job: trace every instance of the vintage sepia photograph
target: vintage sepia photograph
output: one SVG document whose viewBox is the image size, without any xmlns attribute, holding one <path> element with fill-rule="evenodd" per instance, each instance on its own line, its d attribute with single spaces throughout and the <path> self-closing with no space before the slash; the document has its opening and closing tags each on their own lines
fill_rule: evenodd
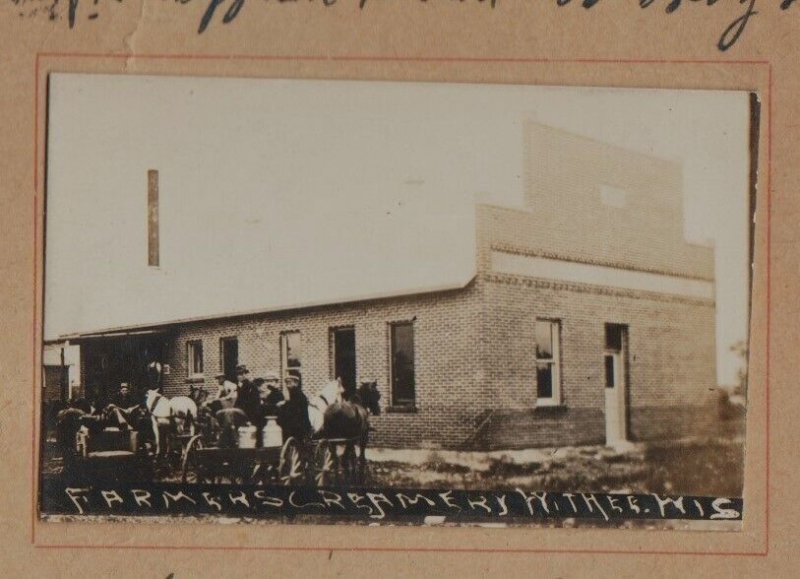
<svg viewBox="0 0 800 579">
<path fill-rule="evenodd" d="M 739 530 L 746 513 L 743 503 L 749 319 L 760 112 L 759 96 L 750 92 L 439 83 L 215 78 L 53 73 L 48 76 L 44 297 L 39 473 L 39 517 L 49 521 L 97 520 L 228 521 L 253 524 L 314 523 L 543 526 Z"/>
</svg>

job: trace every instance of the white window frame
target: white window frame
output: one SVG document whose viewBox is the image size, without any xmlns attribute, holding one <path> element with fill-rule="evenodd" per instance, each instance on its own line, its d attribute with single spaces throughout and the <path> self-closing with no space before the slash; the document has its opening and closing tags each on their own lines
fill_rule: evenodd
<svg viewBox="0 0 800 579">
<path fill-rule="evenodd" d="M 299 330 L 294 330 L 290 331 L 281 332 L 279 339 L 280 343 L 280 365 L 281 379 L 282 383 L 289 374 L 289 370 L 293 369 L 299 371 L 301 377 L 303 376 L 302 339 L 303 341 L 302 334 Z M 301 352 L 300 362 L 298 366 L 288 366 L 288 337 L 293 334 L 297 335 L 300 342 Z"/>
<path fill-rule="evenodd" d="M 187 374 L 189 379 L 200 378 L 204 378 L 204 370 L 205 362 L 204 364 L 203 340 L 188 340 L 186 343 Z M 199 346 L 200 352 L 200 368 L 198 373 L 195 365 L 195 349 Z"/>
<path fill-rule="evenodd" d="M 561 388 L 561 321 L 556 319 L 541 318 L 537 318 L 534 324 L 545 323 L 550 325 L 552 349 L 552 358 L 538 358 L 537 348 L 534 349 L 536 369 L 535 371 L 536 381 L 535 387 L 536 401 L 537 406 L 558 406 L 562 405 Z M 539 387 L 538 382 L 538 364 L 547 364 L 551 366 L 551 375 L 552 383 L 551 385 L 552 397 L 539 397 L 538 394 Z"/>
</svg>

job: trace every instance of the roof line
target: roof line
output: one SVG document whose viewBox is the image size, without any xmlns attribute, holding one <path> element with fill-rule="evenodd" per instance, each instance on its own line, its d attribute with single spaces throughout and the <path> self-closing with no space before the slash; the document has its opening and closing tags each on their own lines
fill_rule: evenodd
<svg viewBox="0 0 800 579">
<path fill-rule="evenodd" d="M 358 303 L 359 302 L 374 301 L 459 290 L 464 289 L 475 280 L 478 272 L 473 272 L 466 281 L 456 284 L 448 284 L 412 291 L 402 291 L 362 296 L 335 302 L 324 301 L 269 308 L 226 313 L 207 316 L 200 316 L 143 324 L 127 325 L 88 331 L 63 334 L 54 340 L 45 340 L 45 342 L 56 342 L 92 336 L 96 337 L 113 334 L 172 326 L 233 318 L 299 310 Z"/>
</svg>

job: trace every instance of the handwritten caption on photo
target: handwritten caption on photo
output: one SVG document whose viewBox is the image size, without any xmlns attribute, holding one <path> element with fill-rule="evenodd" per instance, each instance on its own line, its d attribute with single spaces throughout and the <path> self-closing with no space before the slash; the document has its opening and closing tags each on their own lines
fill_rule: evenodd
<svg viewBox="0 0 800 579">
<path fill-rule="evenodd" d="M 742 520 L 743 500 L 739 498 L 648 494 L 564 493 L 539 492 L 518 488 L 502 491 L 481 491 L 366 488 L 355 489 L 233 485 L 183 485 L 171 483 L 80 487 L 46 481 L 43 496 L 42 512 L 49 514 L 76 515 L 125 515 L 129 516 L 166 515 L 207 515 L 257 517 L 290 517 L 300 515 L 322 515 L 369 521 L 394 520 L 412 517 L 446 517 L 451 521 L 511 520 L 530 519 L 547 520 L 572 518 L 605 520 Z"/>
</svg>

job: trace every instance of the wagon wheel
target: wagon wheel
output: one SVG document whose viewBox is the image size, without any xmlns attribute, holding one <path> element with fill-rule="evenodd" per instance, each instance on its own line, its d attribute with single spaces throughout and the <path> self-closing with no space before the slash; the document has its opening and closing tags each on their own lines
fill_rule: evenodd
<svg viewBox="0 0 800 579">
<path fill-rule="evenodd" d="M 214 482 L 219 483 L 227 483 L 235 485 L 246 484 L 252 478 L 253 470 L 249 465 L 242 464 L 234 460 L 225 462 L 215 478 Z"/>
<path fill-rule="evenodd" d="M 189 441 L 184 450 L 182 460 L 182 483 L 194 483 L 203 482 L 201 470 L 196 451 L 204 447 L 201 435 L 196 435 Z"/>
<path fill-rule="evenodd" d="M 185 448 L 179 436 L 175 433 L 170 432 L 165 438 L 165 446 L 164 457 L 168 465 L 175 467 L 179 463 L 182 465 L 185 454 Z"/>
<path fill-rule="evenodd" d="M 299 444 L 293 437 L 287 439 L 282 448 L 278 470 L 279 479 L 280 483 L 286 486 L 294 485 L 302 481 L 304 474 L 304 468 L 301 450 Z"/>
<path fill-rule="evenodd" d="M 89 438 L 87 433 L 78 431 L 75 436 L 76 438 L 75 451 L 76 449 L 76 455 L 82 458 L 86 458 L 88 456 L 88 452 Z"/>
<path fill-rule="evenodd" d="M 255 464 L 251 474 L 247 482 L 258 485 L 264 485 L 272 483 L 277 475 L 277 465 L 267 460 L 258 460 Z"/>
<path fill-rule="evenodd" d="M 316 446 L 313 459 L 314 479 L 316 486 L 325 486 L 330 484 L 337 477 L 337 458 L 330 442 L 322 441 Z"/>
<path fill-rule="evenodd" d="M 344 452 L 341 458 L 341 467 L 344 474 L 343 475 L 347 484 L 361 484 L 361 480 L 358 455 L 357 454 L 355 442 L 349 441 L 346 444 Z"/>
</svg>

